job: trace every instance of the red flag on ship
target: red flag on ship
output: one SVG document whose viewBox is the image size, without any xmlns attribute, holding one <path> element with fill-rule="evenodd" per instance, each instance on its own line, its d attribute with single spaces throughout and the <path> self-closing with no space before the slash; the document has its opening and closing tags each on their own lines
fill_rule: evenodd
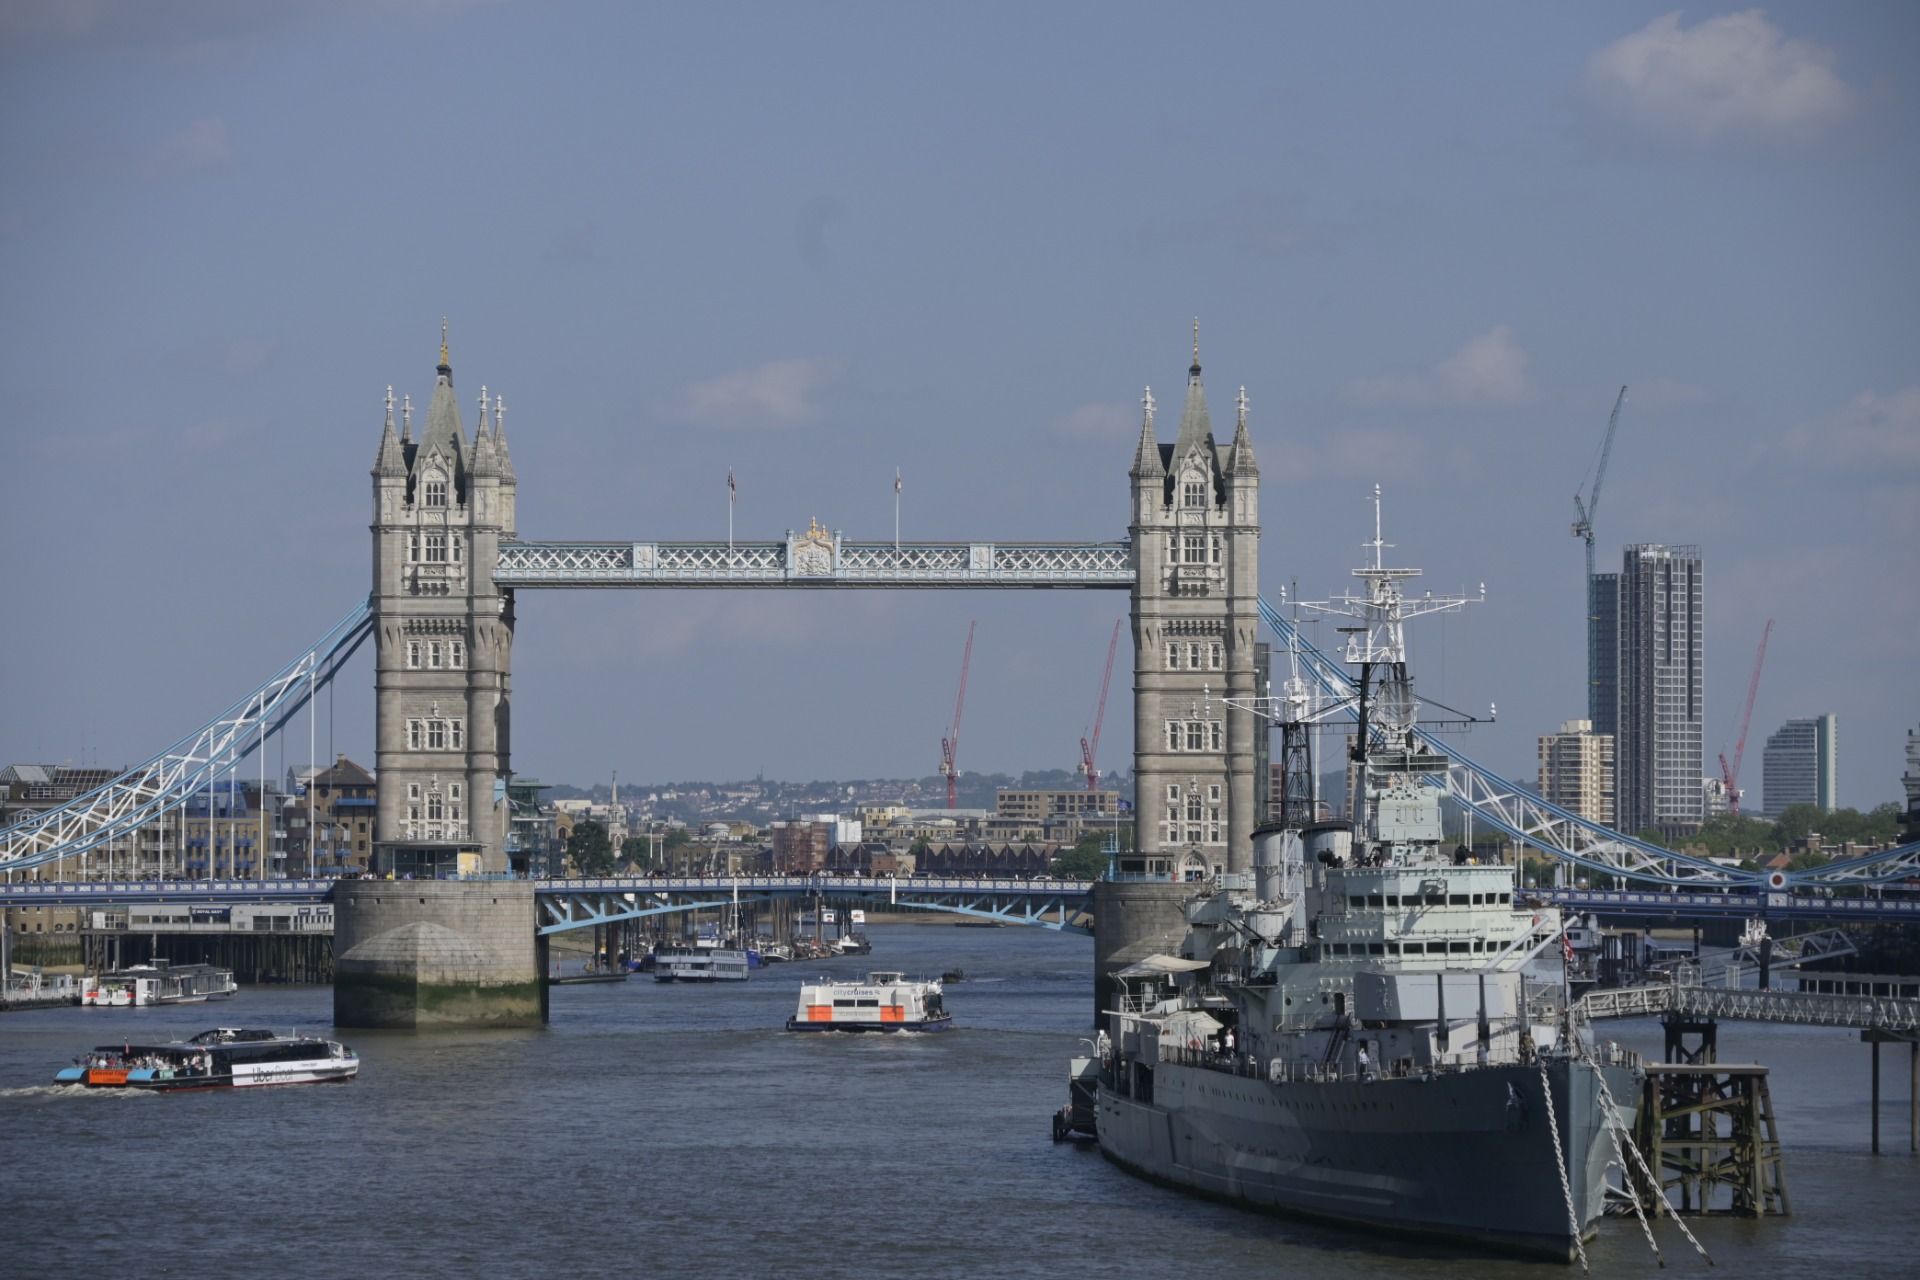
<svg viewBox="0 0 1920 1280">
<path fill-rule="evenodd" d="M 1563 932 L 1561 937 L 1563 956 L 1566 961 L 1571 963 L 1574 958 L 1574 947 L 1569 933 Z"/>
</svg>

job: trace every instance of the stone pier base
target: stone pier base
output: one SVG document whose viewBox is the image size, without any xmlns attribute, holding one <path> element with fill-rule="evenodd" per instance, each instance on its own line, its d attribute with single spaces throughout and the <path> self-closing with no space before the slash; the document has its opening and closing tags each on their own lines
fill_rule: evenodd
<svg viewBox="0 0 1920 1280">
<path fill-rule="evenodd" d="M 1094 886 L 1095 938 L 1095 1025 L 1108 1029 L 1106 1015 L 1113 1007 L 1119 989 L 1111 974 L 1154 953 L 1177 955 L 1186 931 L 1184 904 L 1201 886 L 1167 881 L 1099 881 Z"/>
<path fill-rule="evenodd" d="M 334 1019 L 336 1026 L 361 1028 L 520 1027 L 541 1025 L 545 1021 L 544 980 L 537 960 L 535 903 L 531 883 L 502 881 L 370 881 L 341 881 L 334 894 Z"/>
</svg>

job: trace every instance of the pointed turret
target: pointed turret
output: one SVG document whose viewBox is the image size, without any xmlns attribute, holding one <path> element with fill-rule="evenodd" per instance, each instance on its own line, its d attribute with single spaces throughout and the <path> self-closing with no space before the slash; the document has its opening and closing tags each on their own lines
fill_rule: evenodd
<svg viewBox="0 0 1920 1280">
<path fill-rule="evenodd" d="M 446 331 L 446 323 L 443 318 L 443 338 L 433 394 L 428 407 L 426 424 L 414 457 L 414 464 L 437 451 L 454 470 L 456 486 L 462 485 L 469 455 L 453 385 Z"/>
<path fill-rule="evenodd" d="M 377 454 L 373 474 L 380 477 L 404 477 L 405 465 L 399 442 L 394 429 L 394 397 L 392 387 L 388 386 L 386 394 L 386 411 L 382 435 Z"/>
<path fill-rule="evenodd" d="M 1248 400 L 1244 386 L 1239 391 L 1237 402 L 1237 420 L 1235 434 L 1229 451 L 1226 469 L 1229 476 L 1258 476 L 1259 472 L 1247 430 L 1247 416 Z"/>
<path fill-rule="evenodd" d="M 1173 450 L 1173 468 L 1178 469 L 1195 449 L 1203 449 L 1210 463 L 1216 459 L 1216 447 L 1212 437 L 1210 419 L 1201 378 L 1198 319 L 1194 323 L 1193 356 L 1179 430 Z"/>
<path fill-rule="evenodd" d="M 1154 422 L 1155 402 L 1149 385 L 1145 390 L 1141 401 L 1143 408 L 1141 434 L 1134 463 L 1129 474 L 1135 479 L 1164 477 L 1165 472 L 1155 431 Z"/>
<path fill-rule="evenodd" d="M 515 479 L 505 434 L 504 423 L 505 408 L 503 396 L 496 396 L 494 404 L 493 437 L 500 472 L 504 480 L 511 482 Z"/>
</svg>

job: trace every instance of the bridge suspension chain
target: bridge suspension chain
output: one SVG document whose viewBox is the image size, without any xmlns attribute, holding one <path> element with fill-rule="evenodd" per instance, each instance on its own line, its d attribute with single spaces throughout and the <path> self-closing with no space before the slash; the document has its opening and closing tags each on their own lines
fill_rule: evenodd
<svg viewBox="0 0 1920 1280">
<path fill-rule="evenodd" d="M 1596 873 L 1668 885 L 1769 888 L 1766 872 L 1724 867 L 1710 861 L 1675 852 L 1595 823 L 1529 792 L 1442 743 L 1424 730 L 1415 730 L 1421 740 L 1450 759 L 1445 782 L 1449 795 L 1505 834 L 1550 855 Z M 1920 844 L 1911 844 L 1877 854 L 1829 863 L 1822 867 L 1784 873 L 1784 887 L 1884 883 L 1920 874 Z M 1340 663 L 1302 637 L 1292 621 L 1262 597 L 1258 605 L 1264 622 L 1289 646 L 1297 646 L 1301 668 L 1322 691 L 1337 698 L 1352 698 L 1357 686 Z"/>
<path fill-rule="evenodd" d="M 173 811 L 259 747 L 265 733 L 277 732 L 319 689 L 329 683 L 372 630 L 370 605 L 363 600 L 298 658 L 198 730 L 93 791 L 0 830 L 0 872 L 23 870 L 74 857 L 116 840 Z"/>
</svg>

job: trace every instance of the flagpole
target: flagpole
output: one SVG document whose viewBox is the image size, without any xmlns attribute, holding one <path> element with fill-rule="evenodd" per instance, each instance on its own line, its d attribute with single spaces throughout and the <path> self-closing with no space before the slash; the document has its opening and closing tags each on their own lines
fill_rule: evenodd
<svg viewBox="0 0 1920 1280">
<path fill-rule="evenodd" d="M 728 477 L 728 565 L 732 566 L 734 539 L 733 512 L 735 500 L 736 488 L 733 472 L 730 467 Z"/>
<path fill-rule="evenodd" d="M 902 483 L 899 469 L 897 466 L 894 489 L 895 495 L 895 517 L 894 548 L 897 554 L 900 549 L 900 506 Z"/>
</svg>

